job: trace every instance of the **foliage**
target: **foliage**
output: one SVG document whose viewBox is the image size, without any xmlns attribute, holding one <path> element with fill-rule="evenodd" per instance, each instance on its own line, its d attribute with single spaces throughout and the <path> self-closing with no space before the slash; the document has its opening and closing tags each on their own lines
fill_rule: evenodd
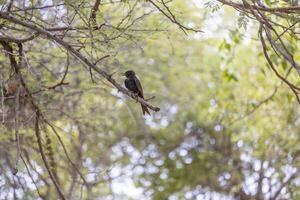
<svg viewBox="0 0 300 200">
<path fill-rule="evenodd" d="M 58 1 L 51 2 L 37 1 L 16 1 L 2 2 L 0 38 L 1 46 L 0 64 L 2 93 L 1 97 L 0 168 L 0 199 L 211 199 L 298 199 L 300 195 L 299 184 L 299 109 L 298 96 L 299 28 L 299 6 L 294 5 L 296 1 L 212 1 L 200 3 L 196 1 Z M 135 70 L 141 80 L 147 101 L 137 98 L 122 87 L 123 81 L 122 74 L 129 69 Z M 153 110 L 151 116 L 142 116 L 139 103 L 143 103 Z M 11 81 L 15 81 L 17 86 L 13 94 L 6 95 Z"/>
</svg>

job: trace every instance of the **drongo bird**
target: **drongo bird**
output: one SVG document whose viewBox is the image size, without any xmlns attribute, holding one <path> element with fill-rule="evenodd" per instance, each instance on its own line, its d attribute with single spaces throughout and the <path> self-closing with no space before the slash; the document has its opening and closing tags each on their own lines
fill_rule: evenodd
<svg viewBox="0 0 300 200">
<path fill-rule="evenodd" d="M 125 87 L 132 92 L 136 93 L 139 97 L 144 99 L 143 92 L 143 90 L 141 84 L 139 80 L 136 76 L 134 71 L 130 70 L 129 70 L 124 73 L 124 76 L 126 76 L 125 83 Z M 150 115 L 150 113 L 147 107 L 142 104 L 141 105 L 143 113 L 144 116 L 146 113 Z"/>
</svg>

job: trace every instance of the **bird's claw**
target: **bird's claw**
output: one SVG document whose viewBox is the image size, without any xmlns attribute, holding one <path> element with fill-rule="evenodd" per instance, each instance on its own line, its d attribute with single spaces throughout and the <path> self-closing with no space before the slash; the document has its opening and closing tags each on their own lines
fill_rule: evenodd
<svg viewBox="0 0 300 200">
<path fill-rule="evenodd" d="M 137 98 L 138 100 L 138 94 L 133 92 L 132 93 L 132 94 L 135 100 L 136 100 L 136 104 L 138 102 Z"/>
</svg>

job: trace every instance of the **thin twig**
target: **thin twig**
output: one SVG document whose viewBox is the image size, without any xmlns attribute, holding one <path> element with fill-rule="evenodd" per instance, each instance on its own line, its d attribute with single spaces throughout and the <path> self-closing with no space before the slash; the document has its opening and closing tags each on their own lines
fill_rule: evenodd
<svg viewBox="0 0 300 200">
<path fill-rule="evenodd" d="M 4 105 L 4 98 L 5 100 L 4 95 L 4 87 L 3 82 L 4 82 L 2 74 L 0 74 L 1 80 L 0 79 L 1 83 L 0 82 L 1 86 L 1 100 L 2 114 L 2 124 L 4 124 L 5 120 L 5 114 L 4 111 L 5 113 L 4 108 L 5 110 Z"/>
<path fill-rule="evenodd" d="M 23 163 L 25 166 L 27 172 L 30 178 L 35 186 L 37 192 L 40 198 L 44 199 L 40 192 L 39 188 L 36 183 L 31 173 L 29 168 L 26 163 L 25 159 L 24 159 L 22 154 L 20 154 L 20 157 L 23 162 Z"/>
<path fill-rule="evenodd" d="M 63 148 L 65 154 L 68 160 L 76 171 L 77 171 L 84 183 L 84 184 L 88 186 L 88 182 L 85 179 L 83 175 L 80 171 L 76 165 L 71 159 L 63 142 L 60 136 L 54 127 L 49 121 L 45 120 L 44 120 L 45 122 L 51 129 L 54 133 L 58 139 Z"/>
<path fill-rule="evenodd" d="M 42 141 L 40 133 L 39 123 L 40 117 L 40 111 L 38 110 L 36 110 L 35 127 L 35 134 L 37 139 L 39 150 L 40 153 L 44 164 L 50 177 L 50 178 L 54 184 L 57 191 L 61 199 L 64 200 L 66 199 L 62 191 L 55 178 L 55 177 L 51 171 L 50 167 L 48 163 L 47 159 L 42 146 Z"/>
<path fill-rule="evenodd" d="M 18 86 L 16 93 L 15 104 L 15 131 L 16 143 L 16 147 L 17 151 L 15 164 L 14 169 L 15 167 L 15 171 L 14 175 L 16 175 L 18 171 L 18 165 L 21 152 L 20 144 L 19 127 L 19 116 L 20 102 L 19 100 L 20 90 Z"/>
</svg>

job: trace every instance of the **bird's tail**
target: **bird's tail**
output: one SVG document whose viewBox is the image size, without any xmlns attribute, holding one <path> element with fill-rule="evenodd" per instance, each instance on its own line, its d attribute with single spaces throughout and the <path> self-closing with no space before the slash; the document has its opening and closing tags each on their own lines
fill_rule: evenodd
<svg viewBox="0 0 300 200">
<path fill-rule="evenodd" d="M 147 107 L 142 104 L 141 105 L 143 113 L 144 116 L 146 113 L 150 116 L 151 115 Z"/>
</svg>

